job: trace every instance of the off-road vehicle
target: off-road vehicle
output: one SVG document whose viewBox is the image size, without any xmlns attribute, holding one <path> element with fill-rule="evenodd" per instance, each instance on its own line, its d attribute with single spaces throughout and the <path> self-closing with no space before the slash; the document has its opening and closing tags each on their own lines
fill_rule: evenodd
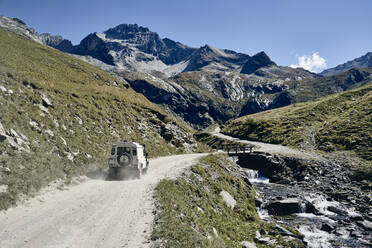
<svg viewBox="0 0 372 248">
<path fill-rule="evenodd" d="M 114 143 L 111 148 L 110 157 L 108 162 L 109 168 L 109 172 L 108 179 L 122 179 L 135 177 L 137 178 L 141 178 L 141 175 L 146 174 L 149 164 L 148 159 L 148 155 L 145 149 L 145 145 L 142 145 L 135 142 L 129 142 L 125 140 Z"/>
</svg>

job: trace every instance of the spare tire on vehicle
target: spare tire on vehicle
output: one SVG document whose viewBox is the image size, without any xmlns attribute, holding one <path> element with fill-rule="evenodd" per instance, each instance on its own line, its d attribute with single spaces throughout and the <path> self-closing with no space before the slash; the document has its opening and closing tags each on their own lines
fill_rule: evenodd
<svg viewBox="0 0 372 248">
<path fill-rule="evenodd" d="M 118 156 L 118 162 L 120 165 L 121 166 L 126 166 L 130 165 L 132 161 L 132 157 L 131 154 L 125 153 L 121 154 L 123 155 Z"/>
</svg>

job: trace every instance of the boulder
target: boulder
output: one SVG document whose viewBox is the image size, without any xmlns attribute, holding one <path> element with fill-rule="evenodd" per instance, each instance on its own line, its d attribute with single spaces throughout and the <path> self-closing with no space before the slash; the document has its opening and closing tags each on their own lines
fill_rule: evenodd
<svg viewBox="0 0 372 248">
<path fill-rule="evenodd" d="M 290 236 L 295 237 L 297 236 L 285 228 L 277 224 L 276 223 L 275 230 L 277 231 L 283 236 Z"/>
<path fill-rule="evenodd" d="M 8 188 L 8 185 L 0 185 L 0 193 L 4 193 L 7 192 Z"/>
<path fill-rule="evenodd" d="M 334 226 L 328 223 L 323 223 L 321 227 L 321 230 L 326 232 L 331 233 L 335 228 Z"/>
<path fill-rule="evenodd" d="M 301 212 L 302 204 L 301 200 L 297 198 L 287 198 L 287 199 L 270 202 L 266 207 L 270 215 L 275 215 L 279 216 L 284 215 L 288 215 Z"/>
<path fill-rule="evenodd" d="M 233 209 L 234 208 L 236 204 L 236 200 L 226 191 L 224 191 L 224 190 L 220 192 L 220 195 L 223 199 L 227 205 Z"/>
<path fill-rule="evenodd" d="M 11 172 L 10 168 L 6 167 L 2 167 L 1 169 L 1 173 L 2 172 L 5 174 L 9 175 Z"/>
<path fill-rule="evenodd" d="M 317 215 L 322 215 L 318 209 L 311 203 L 310 202 L 306 202 L 305 207 L 306 205 L 306 211 L 304 212 L 309 213 L 311 213 Z"/>
<path fill-rule="evenodd" d="M 255 233 L 255 238 L 257 241 L 260 237 L 261 239 L 261 233 L 257 230 Z M 263 230 L 263 229 L 262 228 L 262 230 Z"/>
<path fill-rule="evenodd" d="M 240 243 L 242 246 L 242 248 L 256 248 L 256 247 L 255 243 L 247 241 L 243 241 Z"/>
<path fill-rule="evenodd" d="M 365 220 L 363 221 L 358 221 L 357 224 L 364 229 L 368 231 L 372 231 L 372 222 L 368 221 L 369 220 Z"/>
<path fill-rule="evenodd" d="M 0 85 L 0 90 L 5 93 L 7 93 L 7 89 L 4 87 Z"/>
<path fill-rule="evenodd" d="M 340 215 L 347 216 L 347 212 L 346 211 L 341 209 L 334 206 L 328 206 L 327 209 L 329 211 Z"/>
<path fill-rule="evenodd" d="M 266 245 L 272 245 L 276 243 L 276 240 L 274 239 L 269 238 L 271 237 L 262 237 L 260 238 L 256 240 L 254 240 L 258 243 Z"/>
<path fill-rule="evenodd" d="M 355 221 L 364 221 L 364 220 L 363 216 L 357 214 L 355 215 L 350 215 L 352 216 L 348 215 L 350 216 L 350 220 Z"/>
<path fill-rule="evenodd" d="M 263 199 L 261 197 L 257 197 L 256 195 L 255 200 L 255 205 L 256 207 L 260 207 L 263 203 Z"/>
</svg>

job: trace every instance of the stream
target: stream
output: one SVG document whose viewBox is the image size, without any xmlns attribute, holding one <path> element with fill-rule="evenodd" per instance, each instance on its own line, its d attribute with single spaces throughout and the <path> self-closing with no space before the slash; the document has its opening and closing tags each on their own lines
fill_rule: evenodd
<svg viewBox="0 0 372 248">
<path fill-rule="evenodd" d="M 304 236 L 304 240 L 309 247 L 314 248 L 345 247 L 371 247 L 371 232 L 365 227 L 360 227 L 360 223 L 364 220 L 361 214 L 356 211 L 354 207 L 339 202 L 332 199 L 314 188 L 310 188 L 302 185 L 289 185 L 272 183 L 258 171 L 249 169 L 242 168 L 244 172 L 249 179 L 258 194 L 256 201 L 256 205 L 260 218 L 265 221 L 275 222 L 279 224 L 284 224 L 295 228 Z"/>
</svg>

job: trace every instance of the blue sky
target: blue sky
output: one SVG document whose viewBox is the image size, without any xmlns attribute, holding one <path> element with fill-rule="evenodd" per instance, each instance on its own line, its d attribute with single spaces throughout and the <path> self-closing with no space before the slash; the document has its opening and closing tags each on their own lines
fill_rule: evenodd
<svg viewBox="0 0 372 248">
<path fill-rule="evenodd" d="M 135 23 L 145 26 L 158 33 L 162 38 L 167 37 L 193 47 L 197 47 L 207 44 L 217 47 L 233 50 L 251 55 L 264 50 L 275 62 L 281 65 L 297 65 L 300 57 L 304 66 L 333 67 L 372 51 L 372 0 L 214 0 L 188 0 L 184 1 L 172 0 L 92 0 L 88 1 L 78 0 L 0 0 L 0 15 L 20 18 L 39 32 L 48 32 L 54 34 L 59 34 L 76 44 L 88 34 L 92 32 L 101 32 L 122 23 Z M 323 68 L 311 67 L 314 71 L 319 71 Z"/>
</svg>

